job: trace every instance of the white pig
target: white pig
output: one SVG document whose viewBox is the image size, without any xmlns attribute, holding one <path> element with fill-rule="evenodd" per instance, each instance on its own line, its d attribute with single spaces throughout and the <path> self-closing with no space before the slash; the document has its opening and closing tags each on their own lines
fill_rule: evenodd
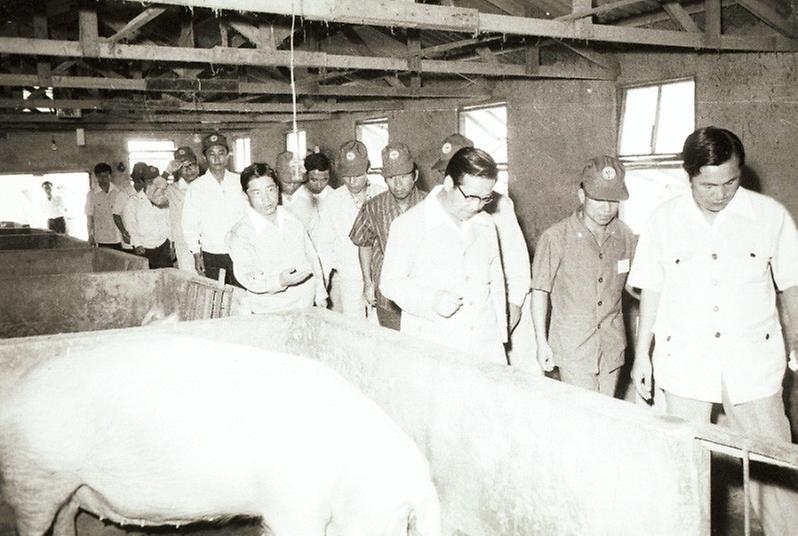
<svg viewBox="0 0 798 536">
<path fill-rule="evenodd" d="M 54 522 L 54 536 L 74 535 L 78 508 L 120 524 L 174 525 L 239 516 L 257 517 L 276 536 L 440 536 L 439 504 L 426 461 L 412 440 L 371 401 L 331 369 L 311 359 L 220 342 L 169 335 L 137 336 L 111 342 L 98 349 L 72 351 L 32 367 L 0 401 L 0 466 L 5 500 L 14 509 L 19 536 L 42 536 Z"/>
</svg>

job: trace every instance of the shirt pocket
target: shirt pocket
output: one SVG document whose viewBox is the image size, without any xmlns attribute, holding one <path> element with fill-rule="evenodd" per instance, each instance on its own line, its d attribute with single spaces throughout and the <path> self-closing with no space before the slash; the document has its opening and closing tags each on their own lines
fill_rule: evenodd
<svg viewBox="0 0 798 536">
<path fill-rule="evenodd" d="M 769 270 L 770 256 L 761 246 L 741 246 L 735 248 L 728 252 L 732 264 L 729 271 L 729 275 L 734 283 L 744 285 L 761 284 L 770 282 Z"/>
</svg>

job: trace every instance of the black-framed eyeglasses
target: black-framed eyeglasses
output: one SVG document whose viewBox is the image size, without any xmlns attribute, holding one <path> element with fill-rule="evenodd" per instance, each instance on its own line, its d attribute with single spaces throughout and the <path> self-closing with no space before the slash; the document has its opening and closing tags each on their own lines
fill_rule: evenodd
<svg viewBox="0 0 798 536">
<path fill-rule="evenodd" d="M 495 196 L 494 193 L 484 197 L 473 195 L 469 195 L 464 192 L 459 185 L 456 185 L 457 188 L 466 201 L 473 200 L 479 201 L 482 205 L 486 205 L 490 203 L 494 200 Z"/>
</svg>

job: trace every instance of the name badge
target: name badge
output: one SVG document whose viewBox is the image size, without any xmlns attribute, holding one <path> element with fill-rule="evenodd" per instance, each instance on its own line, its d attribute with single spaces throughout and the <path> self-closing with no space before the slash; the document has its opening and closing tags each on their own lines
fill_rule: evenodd
<svg viewBox="0 0 798 536">
<path fill-rule="evenodd" d="M 618 261 L 617 264 L 617 273 L 620 274 L 628 273 L 630 270 L 630 259 L 626 258 L 628 259 L 623 259 Z"/>
</svg>

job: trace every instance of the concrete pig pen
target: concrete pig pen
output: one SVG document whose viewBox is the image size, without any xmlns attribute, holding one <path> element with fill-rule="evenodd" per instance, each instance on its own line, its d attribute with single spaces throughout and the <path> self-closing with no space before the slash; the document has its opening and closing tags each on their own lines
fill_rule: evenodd
<svg viewBox="0 0 798 536">
<path fill-rule="evenodd" d="M 213 281 L 173 269 L 135 271 L 57 274 L 22 277 L 0 275 L 0 338 L 22 337 L 58 333 L 91 331 L 140 326 L 149 311 L 156 310 L 165 315 L 176 313 L 180 320 L 226 316 L 229 312 L 230 287 L 223 288 Z"/>
<path fill-rule="evenodd" d="M 452 351 L 407 339 L 395 332 L 351 321 L 328 311 L 314 310 L 257 317 L 220 319 L 128 330 L 49 336 L 0 342 L 0 395 L 30 365 L 69 348 L 101 346 L 105 341 L 167 332 L 248 345 L 309 356 L 331 366 L 369 395 L 415 439 L 429 460 L 441 501 L 446 536 L 597 535 L 686 535 L 709 534 L 709 455 L 697 446 L 695 428 L 684 422 L 660 418 L 634 405 L 593 394 L 545 378 L 531 377 L 505 366 L 471 366 Z M 78 525 L 80 536 L 119 536 L 121 530 L 82 513 Z M 257 525 L 200 529 L 214 534 L 234 532 L 256 534 Z M 727 432 L 715 426 L 715 435 L 726 436 Z M 181 533 L 161 530 L 159 534 L 185 534 L 186 528 Z"/>
<path fill-rule="evenodd" d="M 0 234 L 0 250 L 7 250 L 69 248 L 84 248 L 88 246 L 88 242 L 81 240 L 62 234 L 58 234 L 48 231 L 14 229 L 15 233 L 4 233 Z"/>
<path fill-rule="evenodd" d="M 143 257 L 106 248 L 70 248 L 66 249 L 52 249 L 12 250 L 0 251 L 0 277 L 90 272 L 100 272 L 142 270 L 148 270 L 148 260 Z"/>
</svg>

